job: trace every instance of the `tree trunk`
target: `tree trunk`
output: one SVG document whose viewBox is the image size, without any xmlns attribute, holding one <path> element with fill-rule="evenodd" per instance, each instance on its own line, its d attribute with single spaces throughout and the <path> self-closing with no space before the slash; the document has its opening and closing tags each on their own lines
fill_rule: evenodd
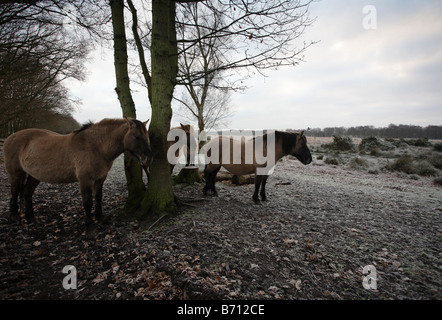
<svg viewBox="0 0 442 320">
<path fill-rule="evenodd" d="M 116 77 L 116 86 L 115 90 L 118 96 L 122 110 L 123 117 L 136 118 L 136 111 L 134 102 L 131 93 L 127 66 L 128 60 L 124 16 L 124 0 L 111 0 L 110 2 L 112 17 L 112 21 L 114 37 L 114 62 Z M 142 170 L 140 165 L 138 159 L 126 151 L 124 154 L 124 165 L 128 191 L 128 198 L 125 205 L 126 211 L 132 212 L 139 208 L 142 199 L 144 194 L 145 188 L 142 178 Z"/>
<path fill-rule="evenodd" d="M 152 30 L 151 61 L 152 69 L 151 80 L 152 88 L 151 92 L 152 96 L 152 117 L 150 123 L 149 132 L 151 144 L 153 152 L 153 161 L 150 167 L 150 176 L 148 188 L 142 203 L 138 216 L 142 218 L 148 217 L 152 219 L 156 219 L 166 213 L 170 213 L 174 214 L 178 211 L 172 187 L 172 180 L 170 172 L 170 166 L 167 159 L 167 135 L 170 128 L 170 123 L 172 115 L 171 102 L 175 85 L 178 68 L 178 59 L 175 24 L 175 1 L 167 0 L 152 0 Z"/>
<path fill-rule="evenodd" d="M 183 167 L 180 171 L 178 175 L 174 178 L 175 183 L 192 185 L 196 183 L 201 183 L 202 181 L 200 173 L 198 167 Z"/>
</svg>

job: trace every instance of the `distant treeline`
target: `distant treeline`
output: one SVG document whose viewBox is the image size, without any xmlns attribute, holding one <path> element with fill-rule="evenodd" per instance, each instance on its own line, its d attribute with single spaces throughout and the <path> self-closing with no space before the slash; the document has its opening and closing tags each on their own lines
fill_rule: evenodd
<svg viewBox="0 0 442 320">
<path fill-rule="evenodd" d="M 361 126 L 345 128 L 346 127 L 329 127 L 321 129 L 322 128 L 309 128 L 305 131 L 306 135 L 318 137 L 330 137 L 334 135 L 340 135 L 358 137 L 362 138 L 371 136 L 375 136 L 383 138 L 419 138 L 438 139 L 442 139 L 442 126 L 431 125 L 426 127 L 411 125 L 397 125 L 391 124 L 387 127 L 377 128 L 373 126 Z"/>
</svg>

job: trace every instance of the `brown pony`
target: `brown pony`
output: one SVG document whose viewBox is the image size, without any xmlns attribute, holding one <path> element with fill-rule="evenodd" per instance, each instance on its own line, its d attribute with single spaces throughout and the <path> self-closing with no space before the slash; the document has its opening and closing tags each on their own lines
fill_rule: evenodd
<svg viewBox="0 0 442 320">
<path fill-rule="evenodd" d="M 180 123 L 180 127 L 175 127 L 170 130 L 178 129 L 182 129 L 186 135 L 186 145 L 179 149 L 174 153 L 177 158 L 182 154 L 184 148 L 185 148 L 186 162 L 186 166 L 193 166 L 195 157 L 198 153 L 198 139 L 196 138 L 196 134 L 194 129 L 190 124 L 184 125 Z M 169 148 L 173 146 L 179 140 L 177 136 L 174 141 L 169 141 Z M 172 173 L 175 165 L 170 163 L 171 174 Z M 190 147 L 192 143 L 196 147 L 194 148 Z"/>
<path fill-rule="evenodd" d="M 262 201 L 267 201 L 265 187 L 268 176 L 272 171 L 278 160 L 287 155 L 293 155 L 305 165 L 311 163 L 312 157 L 309 149 L 307 145 L 307 140 L 303 133 L 286 132 L 274 131 L 274 133 L 266 134 L 257 139 L 256 137 L 247 141 L 234 139 L 230 137 L 219 136 L 209 141 L 204 147 L 206 158 L 206 163 L 204 173 L 206 184 L 203 190 L 205 196 L 209 188 L 215 196 L 216 195 L 215 182 L 216 175 L 222 166 L 231 173 L 238 175 L 255 174 L 255 190 L 253 195 L 253 199 L 256 203 L 260 203 L 258 195 L 261 186 L 261 191 L 260 193 Z M 251 150 L 256 151 L 259 146 L 263 153 L 272 158 L 265 163 L 258 162 L 256 153 L 246 162 L 247 150 Z M 230 159 L 223 159 L 222 152 L 222 145 L 230 146 Z M 232 155 L 235 154 L 235 149 L 241 151 L 240 157 L 236 162 L 232 161 Z M 268 149 L 268 141 L 274 141 L 274 150 Z M 218 152 L 218 155 L 208 154 L 214 152 Z M 271 168 L 266 168 L 269 164 Z"/>
<path fill-rule="evenodd" d="M 92 215 L 93 195 L 96 201 L 95 216 L 97 220 L 102 220 L 102 187 L 108 172 L 111 168 L 114 160 L 125 151 L 128 151 L 138 158 L 146 171 L 152 154 L 146 127 L 147 121 L 143 123 L 133 119 L 105 119 L 95 124 L 88 124 L 70 134 L 62 135 L 47 130 L 37 129 L 26 129 L 10 135 L 4 142 L 4 153 L 5 165 L 11 187 L 10 216 L 12 220 L 19 220 L 18 205 L 18 195 L 24 198 L 25 206 L 25 215 L 28 221 L 35 220 L 32 205 L 32 197 L 35 189 L 41 181 L 51 183 L 70 183 L 79 181 L 83 205 L 86 212 L 86 225 L 89 226 L 92 222 Z"/>
</svg>

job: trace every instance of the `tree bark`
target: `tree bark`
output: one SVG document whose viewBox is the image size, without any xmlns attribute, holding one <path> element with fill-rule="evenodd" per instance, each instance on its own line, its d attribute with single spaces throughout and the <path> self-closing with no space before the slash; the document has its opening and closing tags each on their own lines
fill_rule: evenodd
<svg viewBox="0 0 442 320">
<path fill-rule="evenodd" d="M 131 95 L 129 78 L 127 65 L 128 61 L 127 50 L 127 44 L 124 19 L 124 0 L 110 0 L 114 40 L 114 62 L 116 77 L 116 86 L 115 90 L 117 94 L 122 110 L 123 117 L 136 118 L 136 111 L 134 102 Z M 128 191 L 128 197 L 125 206 L 125 212 L 133 212 L 138 209 L 145 192 L 145 187 L 142 178 L 142 170 L 140 165 L 138 159 L 126 151 L 124 154 L 124 165 Z"/>
<path fill-rule="evenodd" d="M 174 178 L 175 183 L 182 184 L 194 185 L 196 183 L 201 183 L 202 181 L 200 172 L 198 167 L 183 167 L 180 171 L 178 175 Z"/>
<path fill-rule="evenodd" d="M 175 24 L 175 1 L 167 0 L 152 0 L 152 31 L 151 62 L 152 68 L 151 73 L 152 116 L 149 129 L 150 140 L 153 152 L 153 161 L 150 167 L 150 173 L 149 185 L 138 214 L 139 218 L 147 218 L 155 219 L 167 213 L 172 214 L 177 213 L 177 206 L 172 187 L 172 180 L 170 172 L 170 166 L 167 159 L 167 135 L 170 128 L 170 123 L 172 115 L 171 101 L 176 83 L 176 78 L 178 70 L 178 59 Z"/>
</svg>

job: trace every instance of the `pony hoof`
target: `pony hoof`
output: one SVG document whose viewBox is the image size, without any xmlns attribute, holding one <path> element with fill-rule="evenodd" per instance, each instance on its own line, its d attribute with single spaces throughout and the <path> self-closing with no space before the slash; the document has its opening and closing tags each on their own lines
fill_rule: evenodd
<svg viewBox="0 0 442 320">
<path fill-rule="evenodd" d="M 95 235 L 98 231 L 99 233 L 100 226 L 98 224 L 94 223 L 89 223 L 85 225 L 86 233 L 88 235 Z"/>
<path fill-rule="evenodd" d="M 20 222 L 20 215 L 16 214 L 18 215 L 13 214 L 15 215 L 10 215 L 9 218 L 9 223 L 14 224 L 20 224 L 21 220 Z"/>
<path fill-rule="evenodd" d="M 38 219 L 37 221 L 36 217 L 26 217 L 26 220 L 28 224 L 33 224 L 38 225 Z"/>
</svg>

